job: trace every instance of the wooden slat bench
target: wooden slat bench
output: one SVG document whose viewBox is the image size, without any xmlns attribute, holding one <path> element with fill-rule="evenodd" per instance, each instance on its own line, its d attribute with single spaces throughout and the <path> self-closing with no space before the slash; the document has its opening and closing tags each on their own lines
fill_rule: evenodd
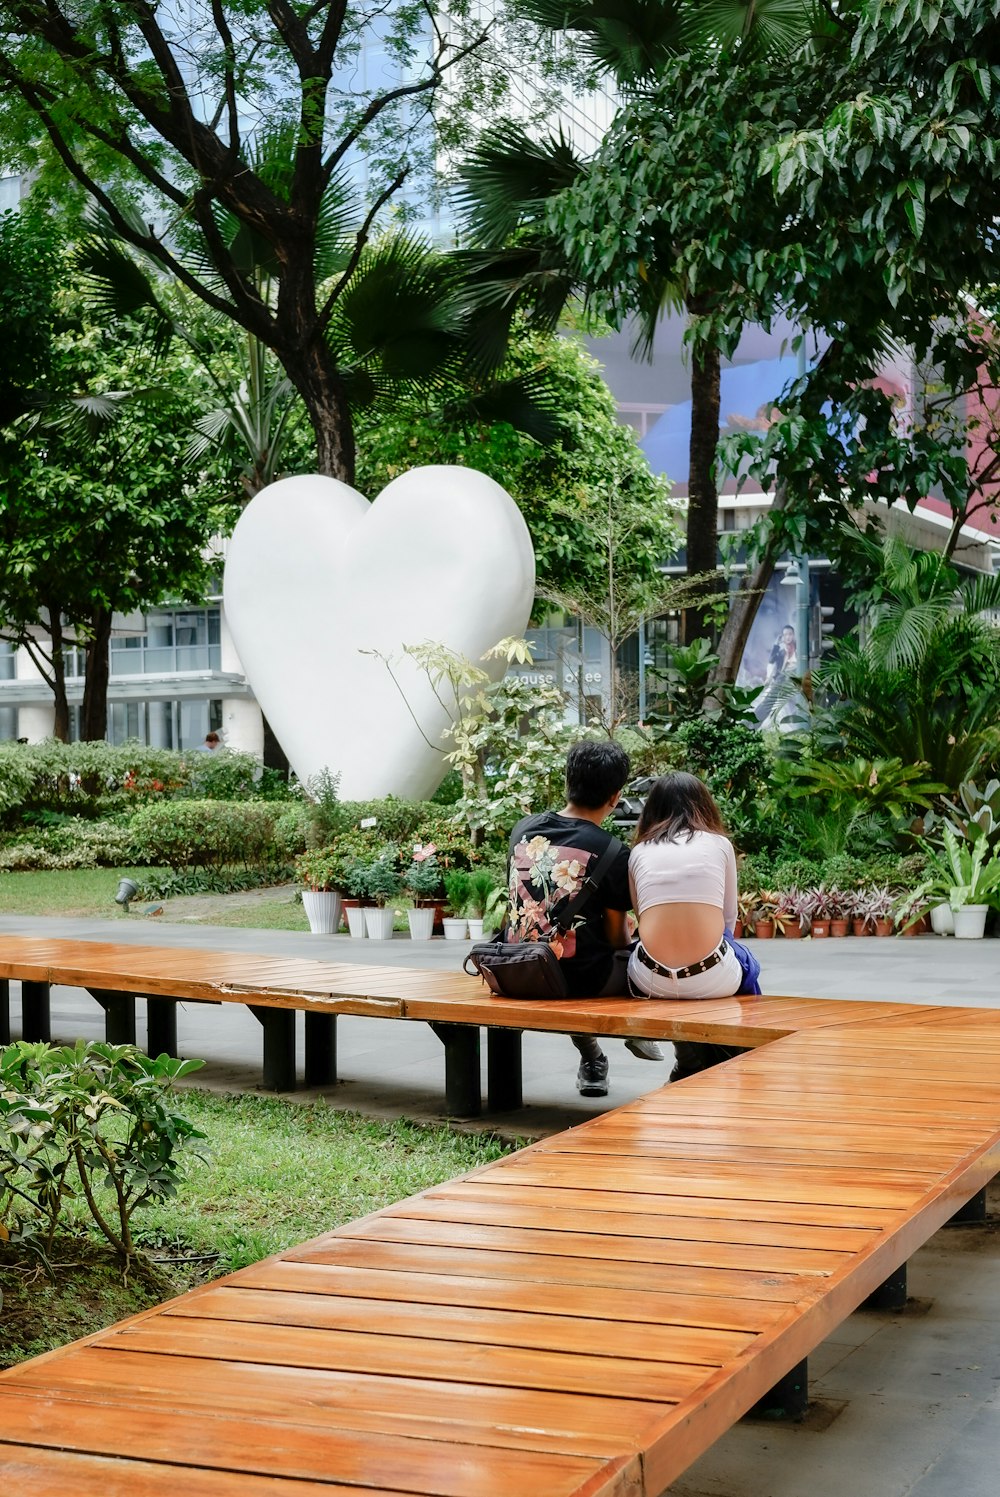
<svg viewBox="0 0 1000 1497">
<path fill-rule="evenodd" d="M 524 1002 L 493 997 L 477 978 L 456 973 L 176 948 L 0 936 L 0 1042 L 9 1034 L 9 981 L 22 984 L 22 1038 L 48 1040 L 51 1034 L 49 989 L 58 984 L 88 989 L 106 1011 L 106 1038 L 115 1044 L 136 1042 L 135 996 L 146 998 L 149 1052 L 177 1054 L 176 1005 L 178 1001 L 245 1004 L 263 1026 L 264 1088 L 288 1092 L 296 1087 L 295 1014 L 305 1013 L 305 1083 L 310 1086 L 332 1085 L 337 1079 L 336 1016 L 343 1014 L 427 1022 L 444 1044 L 446 1107 L 451 1116 L 476 1116 L 481 1110 L 480 1027 L 488 1029 L 488 1101 L 491 1112 L 509 1111 L 522 1106 L 521 1031 L 580 1032 L 625 1037 L 704 1039 L 726 1033 L 721 1043 L 753 1047 L 806 1028 L 907 1015 L 907 1005 L 859 1002 L 846 1005 L 813 999 L 715 1000 L 698 1003 L 615 999 Z"/>
<path fill-rule="evenodd" d="M 706 1039 L 759 1046 L 747 1054 L 316 1239 L 0 1376 L 0 1470 L 18 1497 L 177 1497 L 374 1497 L 374 1493 L 461 1497 L 655 1497 L 726 1429 L 777 1385 L 803 1387 L 805 1357 L 852 1311 L 891 1280 L 910 1255 L 1000 1170 L 1000 1011 L 848 1004 L 801 1005 L 774 999 L 769 1043 L 767 999 L 746 1003 L 746 1033 L 727 1005 L 687 1004 L 689 1019 L 663 1022 Z M 612 1013 L 603 1012 L 592 1025 L 604 1033 Z"/>
</svg>

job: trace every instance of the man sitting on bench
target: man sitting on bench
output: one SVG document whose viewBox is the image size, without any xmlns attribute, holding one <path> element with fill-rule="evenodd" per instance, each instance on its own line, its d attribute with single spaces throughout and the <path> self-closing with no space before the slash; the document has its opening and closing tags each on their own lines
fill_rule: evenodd
<svg viewBox="0 0 1000 1497">
<path fill-rule="evenodd" d="M 601 826 L 616 806 L 631 769 L 627 754 L 611 740 L 586 741 L 572 745 L 567 757 L 566 778 L 567 805 L 560 811 L 547 811 L 524 818 L 515 826 L 509 841 L 508 876 L 510 899 L 508 939 L 517 941 L 550 939 L 572 998 L 627 995 L 626 973 L 629 945 L 626 917 L 630 904 L 627 848 Z M 577 1088 L 583 1096 L 607 1096 L 609 1061 L 594 1035 L 571 1035 L 581 1058 L 577 1078 Z M 559 907 L 576 894 L 603 861 L 595 889 L 576 916 L 569 931 L 553 934 Z M 646 1060 L 663 1060 L 662 1050 L 654 1040 L 628 1039 L 624 1044 L 635 1055 Z"/>
</svg>

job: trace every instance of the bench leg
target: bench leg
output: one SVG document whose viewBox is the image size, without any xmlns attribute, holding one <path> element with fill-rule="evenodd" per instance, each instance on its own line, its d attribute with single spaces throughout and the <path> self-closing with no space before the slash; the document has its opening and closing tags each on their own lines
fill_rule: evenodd
<svg viewBox="0 0 1000 1497">
<path fill-rule="evenodd" d="M 295 1056 L 295 1010 L 252 1005 L 247 1005 L 263 1027 L 263 1089 L 278 1092 L 294 1091 L 296 1083 Z"/>
<path fill-rule="evenodd" d="M 47 982 L 21 981 L 22 1009 L 22 1038 L 31 1041 L 51 1042 L 50 988 Z"/>
<path fill-rule="evenodd" d="M 983 1224 L 987 1221 L 987 1210 L 986 1187 L 972 1197 L 955 1213 L 946 1225 L 960 1225 Z"/>
<path fill-rule="evenodd" d="M 147 1053 L 154 1058 L 163 1053 L 176 1058 L 178 1054 L 177 1033 L 177 1000 L 148 995 L 146 999 L 147 1034 Z"/>
<path fill-rule="evenodd" d="M 862 1302 L 861 1308 L 886 1311 L 904 1309 L 907 1302 L 907 1265 L 905 1262 Z"/>
<path fill-rule="evenodd" d="M 11 1039 L 10 1018 L 9 990 L 10 986 L 9 980 L 0 980 L 0 1044 L 8 1045 Z"/>
<path fill-rule="evenodd" d="M 305 1084 L 313 1088 L 337 1083 L 337 1042 L 336 1015 L 328 1015 L 306 1010 L 305 1015 Z"/>
<path fill-rule="evenodd" d="M 135 1045 L 136 1037 L 135 996 L 125 992 L 96 989 L 87 989 L 105 1011 L 105 1034 L 106 1042 L 111 1045 Z"/>
<path fill-rule="evenodd" d="M 753 1406 L 746 1417 L 773 1420 L 801 1421 L 808 1409 L 808 1362 L 804 1358 L 760 1400 Z"/>
<path fill-rule="evenodd" d="M 446 1086 L 446 1113 L 451 1116 L 464 1117 L 479 1116 L 481 1112 L 480 1034 L 478 1026 L 447 1023 L 430 1023 L 431 1028 L 445 1046 Z"/>
<path fill-rule="evenodd" d="M 499 1029 L 489 1028 L 487 1035 L 487 1072 L 488 1106 L 490 1112 L 504 1112 L 518 1109 L 523 1106 L 522 1071 L 522 1031 L 513 1029 Z"/>
</svg>

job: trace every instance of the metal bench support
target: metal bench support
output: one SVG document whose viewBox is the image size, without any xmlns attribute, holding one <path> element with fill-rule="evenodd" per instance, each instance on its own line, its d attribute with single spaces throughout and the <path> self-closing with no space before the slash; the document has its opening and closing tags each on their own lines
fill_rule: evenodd
<svg viewBox="0 0 1000 1497">
<path fill-rule="evenodd" d="M 10 1023 L 9 980 L 0 980 L 0 1044 L 6 1045 L 10 1043 L 11 1037 Z"/>
<path fill-rule="evenodd" d="M 985 1187 L 968 1200 L 950 1219 L 946 1225 L 961 1225 L 984 1224 L 987 1219 L 987 1194 Z"/>
<path fill-rule="evenodd" d="M 487 1030 L 487 1067 L 488 1107 L 490 1112 L 506 1112 L 523 1107 L 522 1069 L 522 1031 L 513 1029 L 491 1029 Z"/>
<path fill-rule="evenodd" d="M 117 991 L 89 988 L 88 990 L 105 1011 L 105 1037 L 108 1044 L 117 1045 L 136 1044 L 136 1035 L 135 996 L 129 993 Z"/>
<path fill-rule="evenodd" d="M 448 1116 L 466 1117 L 479 1116 L 481 1112 L 480 1033 L 478 1026 L 439 1022 L 431 1022 L 430 1027 L 445 1046 L 446 1094 L 446 1112 Z"/>
<path fill-rule="evenodd" d="M 21 981 L 22 1014 L 22 1036 L 25 1040 L 51 1042 L 50 987 L 47 982 Z"/>
<path fill-rule="evenodd" d="M 746 1417 L 779 1421 L 801 1421 L 808 1409 L 808 1361 L 804 1358 L 762 1398 L 750 1409 Z"/>
<path fill-rule="evenodd" d="M 164 1053 L 174 1057 L 178 1056 L 177 1028 L 177 999 L 146 995 L 147 1042 L 147 1052 L 152 1058 Z"/>
<path fill-rule="evenodd" d="M 907 1305 L 907 1264 L 905 1263 L 892 1274 L 870 1295 L 863 1302 L 861 1308 L 885 1311 L 903 1310 Z"/>
<path fill-rule="evenodd" d="M 306 1010 L 305 1015 L 305 1084 L 310 1087 L 331 1086 L 337 1082 L 337 1039 L 336 1016 Z"/>
<path fill-rule="evenodd" d="M 263 1027 L 263 1089 L 278 1092 L 294 1091 L 296 1084 L 295 1051 L 295 1010 L 263 1006 L 247 1005 Z"/>
</svg>

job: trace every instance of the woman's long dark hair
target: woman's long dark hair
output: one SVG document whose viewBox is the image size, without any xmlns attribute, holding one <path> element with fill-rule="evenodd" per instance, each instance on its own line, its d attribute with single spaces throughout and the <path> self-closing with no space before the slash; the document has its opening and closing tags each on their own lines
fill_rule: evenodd
<svg viewBox="0 0 1000 1497">
<path fill-rule="evenodd" d="M 656 780 L 647 797 L 636 828 L 635 843 L 671 841 L 683 836 L 688 840 L 695 831 L 702 831 L 726 835 L 726 830 L 716 803 L 704 783 L 692 774 L 675 770 Z"/>
</svg>

